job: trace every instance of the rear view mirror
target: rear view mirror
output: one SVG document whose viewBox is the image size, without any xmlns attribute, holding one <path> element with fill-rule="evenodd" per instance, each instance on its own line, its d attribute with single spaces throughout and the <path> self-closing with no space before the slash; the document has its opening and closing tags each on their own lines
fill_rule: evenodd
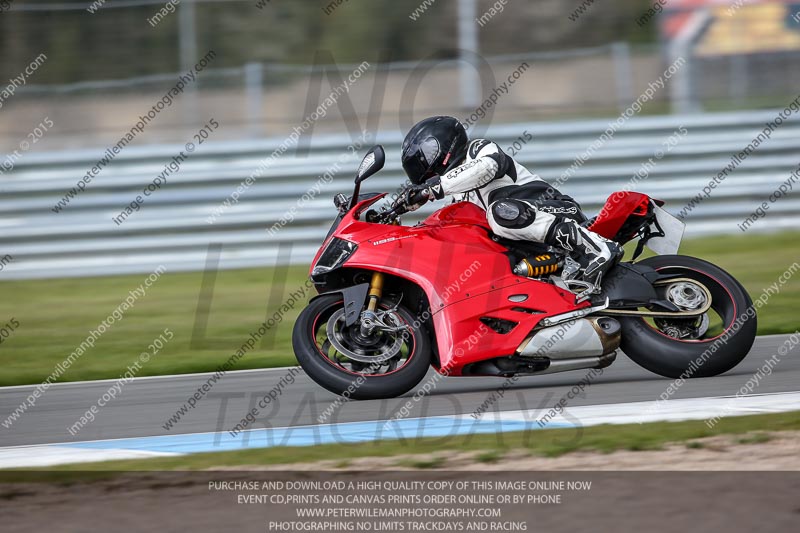
<svg viewBox="0 0 800 533">
<path fill-rule="evenodd" d="M 376 145 L 370 149 L 362 161 L 356 174 L 355 183 L 358 184 L 382 169 L 385 163 L 385 153 L 383 147 L 380 145 Z"/>
</svg>

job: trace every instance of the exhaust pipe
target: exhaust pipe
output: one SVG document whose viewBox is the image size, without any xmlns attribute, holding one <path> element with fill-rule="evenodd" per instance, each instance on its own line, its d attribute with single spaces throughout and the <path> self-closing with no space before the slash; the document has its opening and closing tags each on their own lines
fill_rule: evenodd
<svg viewBox="0 0 800 533">
<path fill-rule="evenodd" d="M 575 370 L 595 368 L 605 368 L 613 363 L 616 358 L 616 351 L 599 357 L 591 357 L 555 360 L 551 360 L 549 366 L 544 370 L 532 373 L 536 375 L 549 374 Z"/>
<path fill-rule="evenodd" d="M 561 324 L 541 329 L 535 332 L 523 341 L 518 348 L 516 353 L 520 356 L 537 359 L 548 359 L 554 362 L 559 360 L 572 361 L 585 358 L 598 358 L 614 352 L 619 346 L 621 339 L 621 327 L 618 321 L 609 317 L 594 317 L 590 318 L 577 318 Z"/>
<path fill-rule="evenodd" d="M 595 368 L 597 369 L 606 368 L 616 360 L 616 351 L 611 353 L 601 356 L 564 359 L 556 360 L 524 358 L 518 356 L 502 357 L 473 364 L 465 367 L 464 375 L 509 377 L 517 375 L 528 376 L 557 373 L 575 370 Z"/>
<path fill-rule="evenodd" d="M 537 330 L 526 338 L 520 345 L 514 355 L 478 362 L 465 368 L 464 375 L 482 375 L 508 377 L 515 375 L 539 375 L 594 368 L 605 368 L 614 362 L 621 339 L 621 327 L 618 321 L 609 317 L 592 317 L 590 318 L 578 318 L 553 326 Z"/>
</svg>

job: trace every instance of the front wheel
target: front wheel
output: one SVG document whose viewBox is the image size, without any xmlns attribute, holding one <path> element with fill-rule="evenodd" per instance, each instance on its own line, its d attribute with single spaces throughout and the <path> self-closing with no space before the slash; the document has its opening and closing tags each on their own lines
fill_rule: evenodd
<svg viewBox="0 0 800 533">
<path fill-rule="evenodd" d="M 752 301 L 746 291 L 737 280 L 720 268 L 704 260 L 681 255 L 666 255 L 644 259 L 640 264 L 652 267 L 660 274 L 682 280 L 658 287 L 660 295 L 684 310 L 699 309 L 707 304 L 707 294 L 711 296 L 710 309 L 698 318 L 679 319 L 626 317 L 621 319 L 622 333 L 621 348 L 633 361 L 648 370 L 668 378 L 706 377 L 718 375 L 735 367 L 747 355 L 756 337 L 757 323 Z"/>
<path fill-rule="evenodd" d="M 409 391 L 423 379 L 431 363 L 431 351 L 428 337 L 410 312 L 400 305 L 394 310 L 382 305 L 378 307 L 386 324 L 398 330 L 393 332 L 376 329 L 366 335 L 358 321 L 350 327 L 345 324 L 344 303 L 341 295 L 337 293 L 321 296 L 314 300 L 301 312 L 294 327 L 292 341 L 295 354 L 301 366 L 314 381 L 333 393 L 354 399 L 377 399 L 397 397 Z"/>
</svg>

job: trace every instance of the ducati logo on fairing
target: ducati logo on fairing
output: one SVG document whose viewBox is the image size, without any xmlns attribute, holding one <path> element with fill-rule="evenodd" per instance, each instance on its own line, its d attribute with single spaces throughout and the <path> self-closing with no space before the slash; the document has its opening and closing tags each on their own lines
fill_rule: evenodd
<svg viewBox="0 0 800 533">
<path fill-rule="evenodd" d="M 374 246 L 376 246 L 384 244 L 398 240 L 400 240 L 413 237 L 413 235 L 405 235 L 407 236 L 393 237 L 384 239 L 376 241 L 371 244 Z"/>
</svg>

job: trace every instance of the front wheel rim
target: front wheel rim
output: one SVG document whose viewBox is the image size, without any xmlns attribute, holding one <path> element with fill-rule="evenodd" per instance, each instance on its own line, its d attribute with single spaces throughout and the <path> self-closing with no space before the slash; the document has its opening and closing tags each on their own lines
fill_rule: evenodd
<svg viewBox="0 0 800 533">
<path fill-rule="evenodd" d="M 362 361 L 356 361 L 339 352 L 328 337 L 328 325 L 334 315 L 343 308 L 343 301 L 340 300 L 318 314 L 313 321 L 310 335 L 316 354 L 328 363 L 338 370 L 353 375 L 367 377 L 376 377 L 390 375 L 406 367 L 414 356 L 415 352 L 415 332 L 398 312 L 396 316 L 404 324 L 409 326 L 401 336 L 399 351 L 397 355 L 387 360 L 382 355 L 378 355 L 374 362 Z M 377 354 L 385 354 L 384 346 L 380 344 L 381 339 L 377 339 L 374 345 L 361 346 L 365 354 L 369 354 L 370 349 L 377 350 Z M 357 339 L 357 335 L 352 335 L 349 340 L 353 341 Z M 351 328 L 358 329 L 360 325 L 354 324 Z M 393 338 L 386 339 L 393 343 L 397 341 Z"/>
</svg>

